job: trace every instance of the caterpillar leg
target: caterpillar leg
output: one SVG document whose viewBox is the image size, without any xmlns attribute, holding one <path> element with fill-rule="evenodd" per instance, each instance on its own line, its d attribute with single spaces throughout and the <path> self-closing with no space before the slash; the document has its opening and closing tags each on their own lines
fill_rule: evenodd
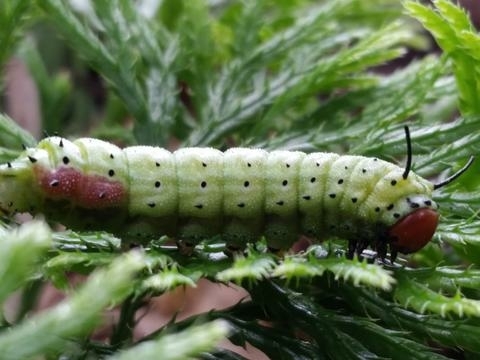
<svg viewBox="0 0 480 360">
<path fill-rule="evenodd" d="M 267 240 L 267 246 L 270 252 L 283 257 L 285 254 L 295 242 L 298 238 L 299 230 L 298 223 L 294 220 L 277 216 L 270 216 L 266 221 L 264 233 Z"/>
<path fill-rule="evenodd" d="M 390 260 L 390 261 L 392 265 L 395 261 L 398 254 L 397 250 L 393 249 L 391 249 Z"/>
<path fill-rule="evenodd" d="M 218 221 L 211 225 L 211 220 L 203 218 L 195 218 L 191 217 L 189 218 L 180 218 L 177 235 L 178 235 L 177 246 L 181 254 L 189 256 L 193 254 L 195 246 L 205 239 L 213 238 L 219 231 L 219 225 Z"/>
<path fill-rule="evenodd" d="M 191 256 L 193 253 L 195 248 L 195 244 L 191 242 L 184 240 L 176 240 L 176 244 L 178 249 L 180 253 L 181 254 L 185 256 Z"/>
<path fill-rule="evenodd" d="M 227 244 L 225 249 L 224 252 L 229 258 L 233 258 L 237 256 L 238 255 L 243 255 L 245 250 L 245 246 L 243 246 L 235 244 Z"/>
<path fill-rule="evenodd" d="M 268 245 L 268 250 L 271 254 L 272 253 L 281 258 L 285 257 L 285 256 L 288 251 L 289 250 L 284 249 L 280 249 L 269 246 Z"/>
<path fill-rule="evenodd" d="M 348 243 L 348 248 L 347 253 L 346 255 L 347 259 L 353 259 L 357 246 L 357 240 L 349 240 Z"/>
<path fill-rule="evenodd" d="M 354 239 L 356 240 L 349 240 L 348 244 L 348 248 L 346 256 L 348 259 L 352 259 L 356 254 L 358 258 L 359 258 L 363 257 L 362 256 L 363 251 L 369 246 L 369 242 L 365 240 L 360 240 Z"/>
<path fill-rule="evenodd" d="M 388 243 L 383 239 L 379 239 L 375 244 L 375 249 L 377 253 L 378 258 L 379 258 L 383 261 L 384 261 L 387 255 L 388 245 L 387 246 Z M 392 264 L 395 258 L 392 259 L 393 253 L 391 255 L 391 260 Z M 395 256 L 396 258 L 396 254 L 395 252 Z"/>
</svg>

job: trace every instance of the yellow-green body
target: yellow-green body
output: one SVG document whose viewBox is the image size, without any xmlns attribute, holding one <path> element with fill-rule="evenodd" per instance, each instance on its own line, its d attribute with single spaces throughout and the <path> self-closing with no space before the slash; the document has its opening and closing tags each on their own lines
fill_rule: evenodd
<svg viewBox="0 0 480 360">
<path fill-rule="evenodd" d="M 223 152 L 210 148 L 185 148 L 172 152 L 156 147 L 138 146 L 121 149 L 116 146 L 99 140 L 82 138 L 73 142 L 52 136 L 40 142 L 37 148 L 27 149 L 23 155 L 13 163 L 0 165 L 0 209 L 11 212 L 43 212 L 72 227 L 104 229 L 136 237 L 147 237 L 169 235 L 191 243 L 220 234 L 232 247 L 242 247 L 264 235 L 272 248 L 287 248 L 302 234 L 319 239 L 334 235 L 348 239 L 355 238 L 362 241 L 372 241 L 397 221 L 419 207 L 437 208 L 431 197 L 433 184 L 413 173 L 403 180 L 403 168 L 379 159 L 357 156 L 342 156 L 330 153 L 310 153 L 283 151 L 267 152 L 259 149 L 233 148 Z M 47 185 L 39 181 L 39 174 L 50 174 L 49 180 L 52 185 L 57 170 L 62 168 L 76 169 L 81 176 L 74 196 L 49 198 Z M 81 181 L 95 185 L 94 181 L 114 182 L 124 190 L 124 194 L 102 204 L 100 199 L 80 206 L 76 196 L 89 187 Z M 67 174 L 61 180 L 69 179 Z"/>
</svg>

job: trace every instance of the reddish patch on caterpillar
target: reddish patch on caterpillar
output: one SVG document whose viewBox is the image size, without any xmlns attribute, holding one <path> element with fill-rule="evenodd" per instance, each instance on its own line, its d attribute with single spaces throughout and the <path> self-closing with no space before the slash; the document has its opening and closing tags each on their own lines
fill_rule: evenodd
<svg viewBox="0 0 480 360">
<path fill-rule="evenodd" d="M 436 211 L 426 208 L 421 208 L 409 214 L 400 220 L 389 229 L 389 236 L 392 240 L 391 247 L 394 251 L 398 251 L 405 254 L 416 252 L 425 246 L 431 239 L 437 227 L 439 215 Z"/>
<path fill-rule="evenodd" d="M 121 207 L 125 205 L 126 193 L 122 184 L 117 181 L 112 181 L 97 175 L 84 176 L 84 183 L 79 190 L 77 200 L 80 207 L 91 209 L 97 209 L 113 207 Z"/>
<path fill-rule="evenodd" d="M 127 197 L 126 191 L 124 187 L 120 182 L 111 180 L 103 176 L 84 174 L 80 171 L 74 168 L 63 166 L 55 170 L 50 171 L 37 167 L 35 169 L 40 186 L 46 198 L 54 200 L 66 200 L 77 206 L 87 209 L 101 209 L 115 207 L 121 207 L 125 205 Z"/>
<path fill-rule="evenodd" d="M 78 185 L 82 180 L 82 174 L 77 170 L 73 168 L 63 167 L 53 171 L 49 171 L 36 167 L 35 168 L 35 172 L 39 180 L 39 184 L 44 193 L 47 198 L 55 200 L 72 199 L 76 199 L 79 186 Z"/>
</svg>

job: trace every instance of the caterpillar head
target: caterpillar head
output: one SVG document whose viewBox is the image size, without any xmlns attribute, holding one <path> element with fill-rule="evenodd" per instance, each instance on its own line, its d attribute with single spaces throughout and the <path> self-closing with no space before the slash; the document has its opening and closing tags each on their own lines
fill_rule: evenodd
<svg viewBox="0 0 480 360">
<path fill-rule="evenodd" d="M 432 238 L 437 228 L 439 216 L 435 202 L 430 197 L 420 196 L 420 198 L 414 199 L 407 197 L 404 202 L 410 207 L 410 211 L 407 211 L 405 215 L 388 228 L 387 235 L 391 251 L 391 258 L 393 262 L 398 252 L 405 254 L 413 253 L 418 251 L 424 247 Z M 465 166 L 451 176 L 440 183 L 431 185 L 431 189 L 435 190 L 448 184 L 457 178 L 467 170 L 473 162 L 474 159 L 472 155 Z M 402 176 L 406 181 L 411 168 L 412 154 L 409 130 L 407 126 L 405 128 L 407 144 L 407 162 L 405 170 Z"/>
<path fill-rule="evenodd" d="M 417 251 L 424 247 L 432 238 L 437 227 L 439 215 L 437 211 L 429 208 L 422 208 L 414 211 L 402 218 L 389 229 L 389 233 L 388 235 L 391 240 L 390 247 L 391 247 L 392 257 L 398 252 L 406 254 L 412 253 Z"/>
</svg>

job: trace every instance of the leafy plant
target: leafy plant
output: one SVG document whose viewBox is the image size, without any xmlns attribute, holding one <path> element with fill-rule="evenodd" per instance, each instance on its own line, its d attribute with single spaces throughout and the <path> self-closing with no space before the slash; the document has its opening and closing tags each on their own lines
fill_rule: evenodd
<svg viewBox="0 0 480 360">
<path fill-rule="evenodd" d="M 362 154 L 401 163 L 405 153 L 403 126 L 410 123 L 415 171 L 426 177 L 444 177 L 461 167 L 468 157 L 479 153 L 480 108 L 476 97 L 479 88 L 480 38 L 464 10 L 447 0 L 436 0 L 429 6 L 413 1 L 377 0 L 295 1 L 130 1 L 126 0 L 74 2 L 59 0 L 27 1 L 5 0 L 0 5 L 0 65 L 13 55 L 20 57 L 30 69 L 41 100 L 42 126 L 49 132 L 60 132 L 63 136 L 87 134 L 127 145 L 137 143 L 161 146 L 244 146 Z M 244 257 L 228 258 L 218 255 L 217 238 L 199 246 L 189 258 L 154 238 L 140 250 L 126 251 L 122 241 L 105 232 L 94 233 L 51 230 L 43 221 L 33 221 L 19 226 L 4 218 L 0 233 L 0 300 L 3 304 L 12 292 L 21 288 L 21 300 L 16 314 L 2 317 L 0 332 L 2 359 L 19 359 L 37 357 L 70 359 L 109 358 L 170 358 L 239 359 L 243 356 L 217 346 L 223 337 L 238 345 L 252 344 L 272 359 L 377 359 L 381 358 L 444 359 L 450 357 L 474 358 L 480 354 L 480 232 L 477 163 L 464 176 L 435 195 L 441 210 L 441 224 L 432 243 L 418 253 L 389 264 L 345 258 L 346 242 L 333 239 L 310 247 L 306 252 L 278 257 L 265 251 L 263 242 L 250 247 Z M 251 297 L 224 310 L 214 310 L 172 322 L 141 338 L 133 337 L 138 312 L 148 300 L 181 286 L 194 286 L 202 279 L 220 283 L 234 283 L 246 289 Z M 5 116 L 0 117 L 0 161 L 7 162 L 21 153 L 21 144 L 35 145 L 35 139 Z M 45 311 L 34 313 L 42 285 L 47 282 L 71 293 L 65 300 Z M 121 313 L 106 341 L 95 340 L 91 335 L 100 322 L 102 310 L 118 305 Z M 72 290 L 68 273 L 91 274 L 81 288 Z M 425 29 L 432 35 L 443 53 L 426 55 L 431 47 Z M 91 94 L 98 83 L 103 84 L 100 99 Z"/>
</svg>

